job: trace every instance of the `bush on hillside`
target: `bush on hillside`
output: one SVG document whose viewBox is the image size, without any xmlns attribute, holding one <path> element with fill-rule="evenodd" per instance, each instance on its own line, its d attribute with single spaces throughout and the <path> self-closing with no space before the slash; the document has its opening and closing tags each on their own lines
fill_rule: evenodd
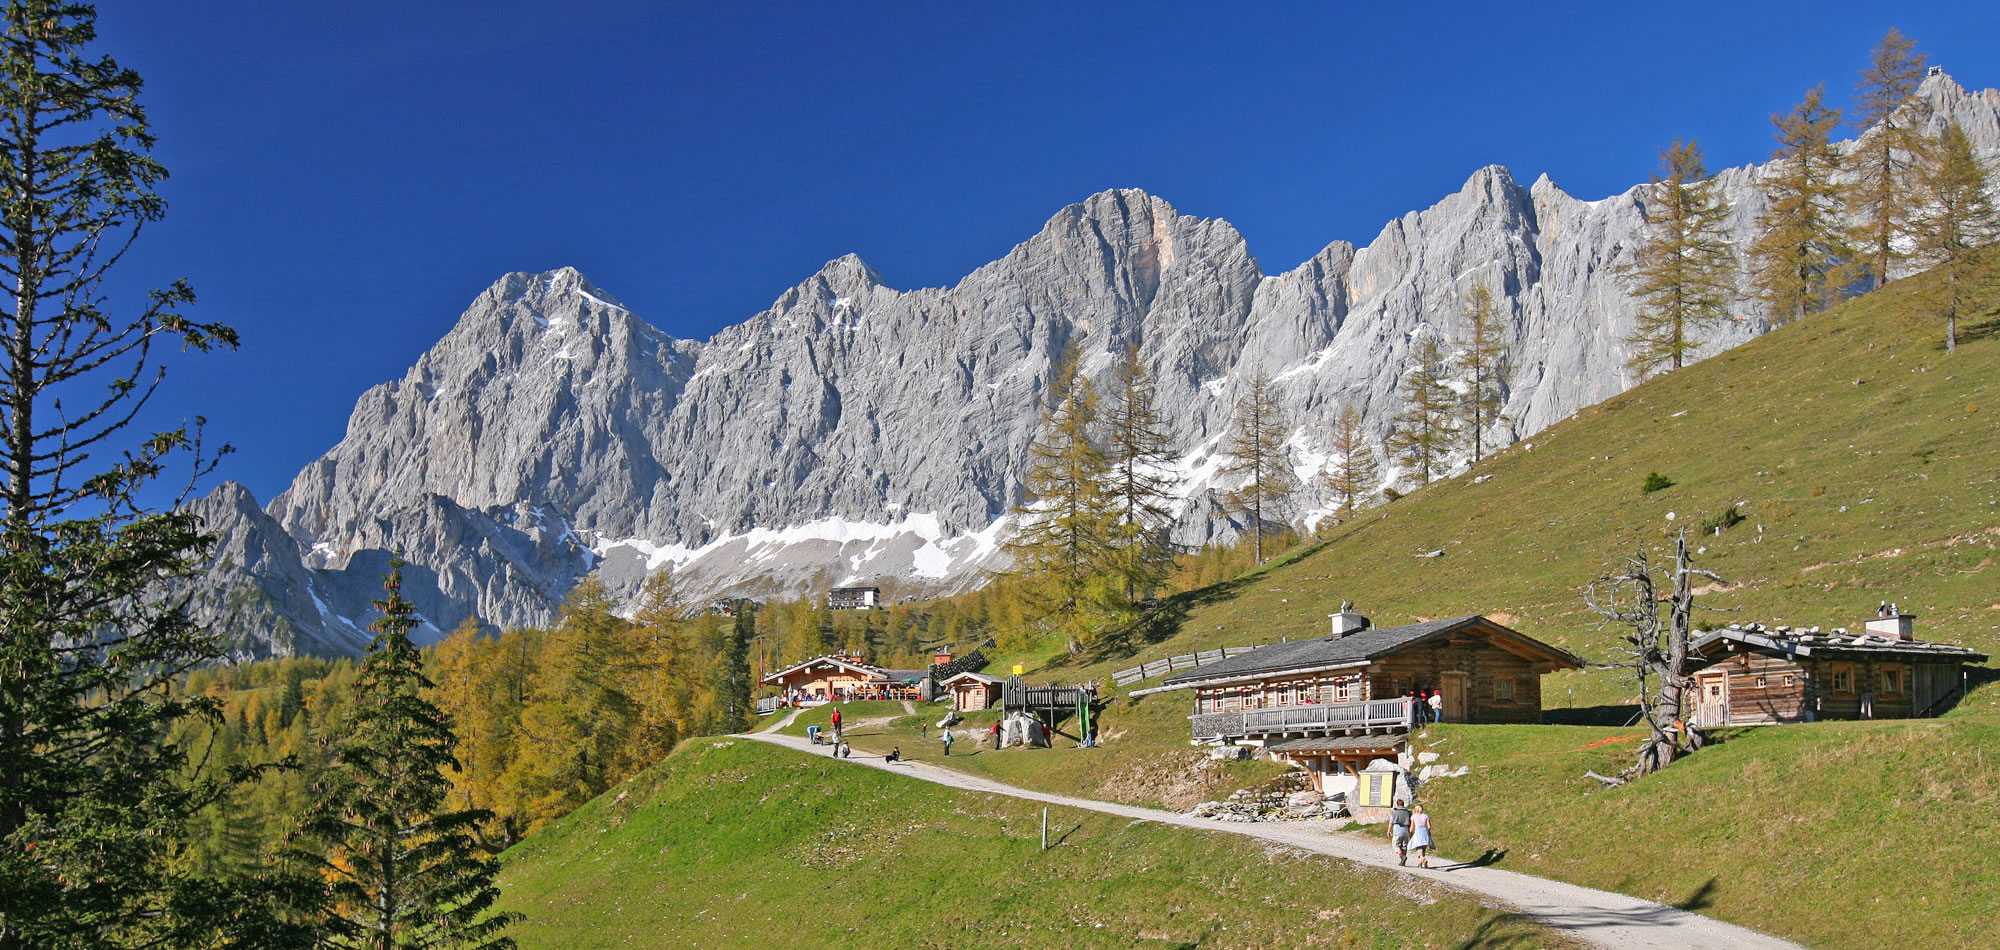
<svg viewBox="0 0 2000 950">
<path fill-rule="evenodd" d="M 1670 478 L 1655 471 L 1647 474 L 1643 483 L 1642 494 L 1650 494 L 1672 486 L 1676 483 Z"/>
<path fill-rule="evenodd" d="M 1726 510 L 1708 518 L 1702 523 L 1701 527 L 1704 534 L 1718 534 L 1723 530 L 1734 527 L 1747 519 L 1738 506 L 1732 505 Z"/>
</svg>

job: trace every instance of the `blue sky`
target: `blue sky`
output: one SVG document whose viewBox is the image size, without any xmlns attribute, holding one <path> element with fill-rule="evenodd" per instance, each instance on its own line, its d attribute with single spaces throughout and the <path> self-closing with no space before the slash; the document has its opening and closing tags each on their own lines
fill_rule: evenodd
<svg viewBox="0 0 2000 950">
<path fill-rule="evenodd" d="M 858 252 L 896 288 L 948 285 L 1033 234 L 1058 208 L 1109 187 L 1143 187 L 1187 213 L 1232 221 L 1269 274 L 1291 268 L 1337 238 L 1366 244 L 1389 219 L 1436 202 L 1484 164 L 1506 164 L 1525 185 L 1544 171 L 1579 198 L 1600 198 L 1644 179 L 1673 135 L 1700 138 L 1714 168 L 1765 160 L 1771 148 L 1769 120 L 1820 81 L 1841 102 L 1884 29 L 1897 25 L 1968 87 L 2000 86 L 2000 4 L 1744 3 L 1711 6 L 1602 4 L 956 4 L 368 3 L 114 2 L 101 5 L 99 49 L 142 73 L 172 208 L 120 270 L 131 288 L 186 276 L 200 294 L 199 313 L 242 331 L 241 351 L 178 360 L 155 421 L 206 414 L 212 435 L 240 448 L 222 469 L 265 501 L 341 435 L 357 395 L 404 372 L 483 288 L 505 273 L 574 266 L 670 334 L 700 338 L 758 311 L 832 257 Z"/>
</svg>

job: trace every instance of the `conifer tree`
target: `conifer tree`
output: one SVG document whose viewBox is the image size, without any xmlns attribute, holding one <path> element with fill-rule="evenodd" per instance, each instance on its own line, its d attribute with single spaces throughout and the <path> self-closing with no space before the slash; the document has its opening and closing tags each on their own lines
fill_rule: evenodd
<svg viewBox="0 0 2000 950">
<path fill-rule="evenodd" d="M 1910 221 L 1920 199 L 1912 173 L 1928 142 L 1920 131 L 1924 118 L 1915 107 L 1915 95 L 1924 75 L 1927 56 L 1914 50 L 1914 42 L 1892 26 L 1876 48 L 1856 87 L 1850 120 L 1858 136 L 1847 161 L 1855 176 L 1844 192 L 1852 225 L 1849 237 L 1859 274 L 1873 288 L 1889 282 L 1891 270 L 1904 255 L 1902 244 L 1910 235 Z"/>
<path fill-rule="evenodd" d="M 1627 368 L 1641 380 L 1660 371 L 1681 369 L 1688 355 L 1703 343 L 1702 334 L 1729 318 L 1729 300 L 1735 289 L 1735 259 L 1722 227 L 1730 209 L 1708 176 L 1698 142 L 1677 139 L 1661 155 L 1661 167 L 1653 176 L 1644 210 L 1648 226 L 1647 236 L 1623 271 L 1639 304 L 1632 335 L 1626 341 L 1630 351 Z"/>
<path fill-rule="evenodd" d="M 1172 566 L 1173 553 L 1165 533 L 1172 520 L 1172 479 L 1165 474 L 1174 457 L 1172 440 L 1157 409 L 1154 383 L 1135 347 L 1129 349 L 1119 367 L 1111 403 L 1105 414 L 1105 451 L 1108 474 L 1108 500 L 1113 511 L 1112 537 L 1124 583 L 1125 600 L 1130 603 L 1159 586 Z"/>
<path fill-rule="evenodd" d="M 1402 385 L 1403 406 L 1386 441 L 1387 449 L 1402 461 L 1405 471 L 1414 473 L 1425 486 L 1432 480 L 1436 469 L 1455 446 L 1459 433 L 1455 418 L 1459 395 L 1450 387 L 1450 371 L 1437 334 L 1427 332 L 1419 336 L 1412 349 L 1413 366 L 1405 373 Z"/>
<path fill-rule="evenodd" d="M 1957 318 L 1974 294 L 1983 289 L 1975 285 L 1977 253 L 2000 234 L 2000 216 L 1987 189 L 1988 171 L 1962 129 L 1955 124 L 1948 127 L 1935 145 L 1921 174 L 1921 210 L 1915 219 L 1916 249 L 1920 261 L 1935 268 L 1935 281 L 1922 296 L 1924 306 L 1944 319 L 1946 351 L 1955 352 L 1957 340 Z"/>
<path fill-rule="evenodd" d="M 1466 328 L 1456 363 L 1462 380 L 1466 387 L 1460 402 L 1460 421 L 1470 437 L 1474 463 L 1483 460 L 1483 433 L 1499 421 L 1501 408 L 1504 403 L 1508 369 L 1509 351 L 1490 291 L 1483 284 L 1473 287 L 1465 314 Z"/>
<path fill-rule="evenodd" d="M 1351 517 L 1356 508 L 1356 502 L 1372 493 L 1380 478 L 1379 464 L 1367 440 L 1360 413 L 1350 406 L 1343 406 L 1336 419 L 1330 443 L 1333 466 L 1327 477 L 1327 486 L 1340 501 L 1335 515 L 1342 519 Z"/>
<path fill-rule="evenodd" d="M 1014 558 L 1014 573 L 1021 578 L 1023 595 L 1035 613 L 1065 635 L 1073 652 L 1092 639 L 1103 618 L 1116 609 L 1108 600 L 1120 584 L 1111 579 L 1116 564 L 1111 541 L 1114 512 L 1106 493 L 1108 465 L 1104 452 L 1092 441 L 1091 430 L 1097 419 L 1097 397 L 1091 384 L 1080 376 L 1074 354 L 1064 354 L 1051 376 L 1040 430 L 1029 446 L 1029 469 L 1023 482 L 1024 504 L 1013 509 L 1015 524 L 1007 545 Z"/>
<path fill-rule="evenodd" d="M 401 560 L 395 560 L 385 581 L 386 597 L 373 605 L 381 614 L 354 687 L 354 707 L 335 746 L 333 760 L 315 782 L 315 797 L 294 835 L 291 855 L 325 880 L 325 946 L 361 950 L 426 950 L 447 947 L 474 950 L 511 950 L 516 944 L 504 931 L 519 915 L 495 913 L 497 864 L 477 846 L 473 830 L 492 815 L 483 809 L 446 811 L 449 783 L 443 771 L 457 768 L 452 722 L 421 693 L 433 686 L 424 675 L 421 657 L 407 634 L 418 623 L 412 604 L 401 597 Z"/>
<path fill-rule="evenodd" d="M 174 348 L 234 348 L 235 331 L 181 314 L 194 295 L 183 281 L 126 306 L 106 279 L 147 225 L 164 217 L 165 203 L 156 190 L 168 173 L 149 153 L 154 144 L 137 73 L 94 51 L 96 11 L 77 3 L 21 0 L 0 11 L 0 185 L 0 269 L 8 288 L 0 298 L 0 948 L 119 947 L 194 941 L 199 920 L 241 916 L 222 886 L 200 881 L 173 853 L 192 836 L 195 813 L 250 772 L 191 771 L 183 726 L 222 724 L 217 701 L 173 689 L 189 669 L 219 655 L 214 640 L 186 615 L 186 598 L 161 591 L 205 567 L 210 544 L 189 512 L 156 508 L 140 497 L 143 487 L 191 454 L 196 479 L 212 465 L 198 449 L 199 423 L 138 437 L 126 431 L 160 382 L 158 356 Z"/>
<path fill-rule="evenodd" d="M 738 611 L 730 634 L 726 642 L 722 662 L 718 665 L 715 689 L 721 713 L 720 730 L 731 734 L 747 728 L 753 723 L 755 705 L 752 698 L 755 685 L 749 657 L 750 646 L 756 635 L 755 611 L 746 606 Z"/>
<path fill-rule="evenodd" d="M 630 659 L 623 691 L 635 701 L 636 719 L 623 770 L 632 774 L 664 758 L 685 732 L 688 696 L 681 683 L 686 674 L 686 658 L 680 630 L 686 611 L 670 564 L 649 575 L 642 586 L 640 602 L 627 635 L 632 641 L 625 652 Z"/>
<path fill-rule="evenodd" d="M 1751 247 L 1754 283 L 1774 322 L 1787 323 L 1829 307 L 1841 290 L 1840 267 L 1851 256 L 1838 217 L 1843 190 L 1836 178 L 1842 167 L 1842 157 L 1829 138 L 1840 121 L 1840 112 L 1823 103 L 1823 87 L 1814 87 L 1789 116 L 1773 117 L 1779 143 L 1764 188 L 1767 205 L 1758 222 L 1760 234 Z"/>
<path fill-rule="evenodd" d="M 619 773 L 638 710 L 626 690 L 627 643 L 621 635 L 624 622 L 613 614 L 614 604 L 601 582 L 592 576 L 572 588 L 555 626 L 546 633 L 519 726 L 522 739 L 506 780 L 524 797 L 530 832 L 585 803 L 625 776 Z"/>
<path fill-rule="evenodd" d="M 1253 557 L 1256 564 L 1265 563 L 1265 536 L 1275 528 L 1282 531 L 1284 524 L 1280 512 L 1296 486 L 1285 443 L 1290 434 L 1290 422 L 1279 403 L 1275 383 L 1260 369 L 1236 405 L 1232 438 L 1228 451 L 1230 460 L 1222 472 L 1243 478 L 1242 484 L 1228 495 L 1229 504 L 1244 515 L 1253 543 Z"/>
</svg>

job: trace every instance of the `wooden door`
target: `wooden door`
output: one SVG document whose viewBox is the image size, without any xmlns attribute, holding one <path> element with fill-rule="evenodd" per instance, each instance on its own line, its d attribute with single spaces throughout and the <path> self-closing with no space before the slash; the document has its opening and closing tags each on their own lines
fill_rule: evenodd
<svg viewBox="0 0 2000 950">
<path fill-rule="evenodd" d="M 1445 672 L 1440 675 L 1440 689 L 1442 693 L 1445 721 L 1449 723 L 1465 723 L 1471 721 L 1470 674 L 1463 672 Z"/>
<path fill-rule="evenodd" d="M 1729 720 L 1728 675 L 1725 671 L 1701 674 L 1697 676 L 1698 695 L 1696 707 L 1696 726 L 1701 727 L 1717 727 L 1727 725 Z"/>
</svg>

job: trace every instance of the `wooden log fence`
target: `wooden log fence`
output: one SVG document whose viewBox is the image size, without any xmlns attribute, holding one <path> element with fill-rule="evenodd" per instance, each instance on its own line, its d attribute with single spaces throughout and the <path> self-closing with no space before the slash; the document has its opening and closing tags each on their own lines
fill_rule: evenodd
<svg viewBox="0 0 2000 950">
<path fill-rule="evenodd" d="M 1192 669 L 1251 651 L 1256 647 L 1225 647 L 1158 660 L 1112 673 L 1113 685 L 1122 686 L 1175 672 Z"/>
</svg>

